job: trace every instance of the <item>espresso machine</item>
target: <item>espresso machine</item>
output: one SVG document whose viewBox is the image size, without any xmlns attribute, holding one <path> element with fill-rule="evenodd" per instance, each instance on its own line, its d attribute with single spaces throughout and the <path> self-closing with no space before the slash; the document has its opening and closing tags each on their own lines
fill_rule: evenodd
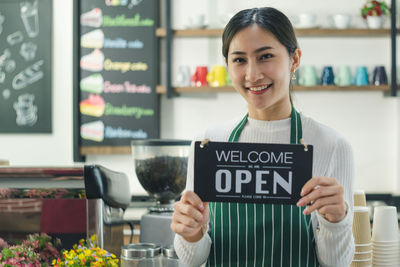
<svg viewBox="0 0 400 267">
<path fill-rule="evenodd" d="M 10 241 L 20 242 L 16 237 L 23 233 L 23 237 L 28 233 L 45 232 L 51 235 L 55 232 L 50 229 L 58 229 L 67 228 L 70 221 L 83 221 L 87 228 L 82 230 L 88 238 L 95 234 L 99 246 L 119 256 L 123 242 L 123 215 L 130 202 L 131 197 L 128 177 L 123 173 L 113 171 L 98 165 L 87 165 L 74 167 L 13 167 L 5 166 L 0 167 L 0 203 L 4 206 L 8 205 L 9 209 L 0 209 L 0 231 L 3 238 L 7 237 Z M 86 210 L 81 214 L 74 213 L 69 215 L 67 207 L 80 207 L 81 202 Z M 19 212 L 12 211 L 12 203 L 18 203 Z M 78 243 L 79 239 L 75 239 L 74 243 Z M 48 231 L 44 230 L 44 225 Z"/>
<path fill-rule="evenodd" d="M 145 243 L 155 243 L 165 247 L 173 245 L 174 233 L 170 228 L 173 210 L 173 204 L 183 191 L 186 185 L 186 181 L 188 157 L 191 142 L 184 140 L 172 140 L 151 139 L 147 140 L 136 140 L 131 143 L 135 172 L 140 183 L 150 196 L 155 199 L 156 204 L 148 209 L 148 212 L 142 216 L 140 223 L 140 242 Z"/>
</svg>

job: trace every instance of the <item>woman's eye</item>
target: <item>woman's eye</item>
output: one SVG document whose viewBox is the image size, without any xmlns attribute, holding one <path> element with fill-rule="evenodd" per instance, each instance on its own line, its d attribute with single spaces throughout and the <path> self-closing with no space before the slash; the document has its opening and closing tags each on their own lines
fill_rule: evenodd
<svg viewBox="0 0 400 267">
<path fill-rule="evenodd" d="M 245 59 L 243 58 L 235 58 L 234 57 L 233 62 L 237 63 L 241 63 L 245 62 Z"/>
<path fill-rule="evenodd" d="M 261 56 L 261 59 L 268 59 L 273 57 L 273 55 L 268 53 L 269 54 L 265 54 Z"/>
</svg>

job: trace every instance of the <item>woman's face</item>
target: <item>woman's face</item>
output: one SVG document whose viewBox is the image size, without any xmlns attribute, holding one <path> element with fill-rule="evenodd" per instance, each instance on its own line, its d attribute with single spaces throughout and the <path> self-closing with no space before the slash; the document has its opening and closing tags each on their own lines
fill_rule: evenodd
<svg viewBox="0 0 400 267">
<path fill-rule="evenodd" d="M 295 55 L 290 58 L 286 48 L 276 38 L 273 34 L 255 24 L 254 24 L 236 33 L 230 44 L 228 53 L 227 64 L 230 76 L 234 87 L 244 98 L 248 102 L 249 116 L 256 119 L 262 117 L 262 114 L 274 112 L 280 112 L 281 108 L 290 109 L 289 88 L 291 73 L 297 68 L 300 57 L 300 51 L 296 50 Z"/>
</svg>

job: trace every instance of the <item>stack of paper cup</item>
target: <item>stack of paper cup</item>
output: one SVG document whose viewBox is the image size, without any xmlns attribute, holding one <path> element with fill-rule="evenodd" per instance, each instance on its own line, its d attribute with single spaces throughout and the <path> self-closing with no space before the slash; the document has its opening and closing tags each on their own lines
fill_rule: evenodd
<svg viewBox="0 0 400 267">
<path fill-rule="evenodd" d="M 368 207 L 354 206 L 353 230 L 353 234 L 355 243 L 355 252 L 352 264 L 350 265 L 353 267 L 365 267 L 372 266 L 372 255 L 371 232 L 369 216 Z"/>
<path fill-rule="evenodd" d="M 396 207 L 392 206 L 380 206 L 375 208 L 374 215 L 372 236 L 373 254 L 373 262 L 374 266 L 400 266 L 399 255 L 399 237 L 398 222 L 397 211 Z"/>
<path fill-rule="evenodd" d="M 366 196 L 364 190 L 355 190 L 353 195 L 354 199 L 354 206 L 366 206 Z"/>
</svg>

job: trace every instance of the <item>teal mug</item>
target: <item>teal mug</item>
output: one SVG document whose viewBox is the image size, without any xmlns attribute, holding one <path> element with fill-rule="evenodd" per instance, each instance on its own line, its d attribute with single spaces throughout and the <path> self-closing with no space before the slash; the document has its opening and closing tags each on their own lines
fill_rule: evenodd
<svg viewBox="0 0 400 267">
<path fill-rule="evenodd" d="M 315 66 L 304 66 L 301 70 L 301 76 L 299 80 L 299 85 L 306 86 L 314 86 L 318 84 L 318 77 L 317 72 Z"/>
<path fill-rule="evenodd" d="M 365 86 L 369 85 L 369 78 L 367 68 L 364 66 L 360 66 L 358 67 L 357 67 L 355 76 L 354 80 L 354 84 L 358 86 Z"/>
<path fill-rule="evenodd" d="M 335 84 L 339 86 L 348 86 L 352 85 L 352 80 L 353 80 L 350 67 L 348 66 L 339 66 L 337 74 L 334 80 Z"/>
</svg>

